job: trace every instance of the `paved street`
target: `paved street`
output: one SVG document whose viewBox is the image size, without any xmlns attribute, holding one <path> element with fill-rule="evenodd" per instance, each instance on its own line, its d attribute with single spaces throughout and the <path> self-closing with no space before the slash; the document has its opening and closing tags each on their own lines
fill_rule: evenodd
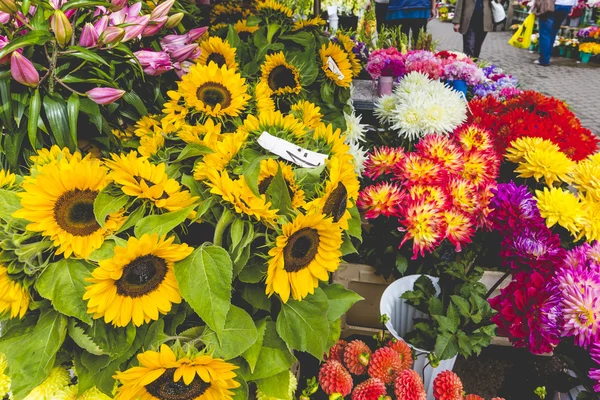
<svg viewBox="0 0 600 400">
<path fill-rule="evenodd" d="M 483 46 L 481 58 L 501 67 L 507 72 L 518 78 L 523 88 L 536 90 L 545 94 L 559 98 L 567 102 L 581 120 L 583 125 L 589 128 L 598 135 L 600 135 L 600 73 L 600 64 L 582 64 L 575 61 L 560 57 L 553 58 L 551 67 L 542 67 L 534 65 L 533 61 L 537 58 L 537 54 L 531 54 L 528 50 L 518 49 L 506 44 L 512 33 L 506 32 L 493 32 L 488 34 Z M 455 50 L 462 51 L 462 36 L 454 32 L 450 23 L 443 23 L 433 19 L 428 25 L 428 29 L 433 35 L 434 40 L 438 42 L 437 50 Z"/>
</svg>

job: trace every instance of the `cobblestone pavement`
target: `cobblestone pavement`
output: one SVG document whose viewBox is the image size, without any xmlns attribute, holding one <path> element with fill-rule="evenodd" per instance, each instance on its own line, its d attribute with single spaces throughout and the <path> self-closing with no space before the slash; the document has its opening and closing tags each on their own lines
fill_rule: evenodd
<svg viewBox="0 0 600 400">
<path fill-rule="evenodd" d="M 514 48 L 507 43 L 512 33 L 506 32 L 490 32 L 483 45 L 481 58 L 490 62 L 502 68 L 510 74 L 517 77 L 523 88 L 535 90 L 566 101 L 580 119 L 583 125 L 591 129 L 596 134 L 600 136 L 600 64 L 584 64 L 561 57 L 556 57 L 552 59 L 550 67 L 542 67 L 534 65 L 533 61 L 537 58 L 537 53 L 533 54 L 527 50 Z M 434 40 L 438 42 L 437 50 L 455 50 L 462 51 L 462 36 L 454 32 L 450 23 L 443 23 L 433 19 L 428 25 L 428 30 L 432 33 Z"/>
</svg>

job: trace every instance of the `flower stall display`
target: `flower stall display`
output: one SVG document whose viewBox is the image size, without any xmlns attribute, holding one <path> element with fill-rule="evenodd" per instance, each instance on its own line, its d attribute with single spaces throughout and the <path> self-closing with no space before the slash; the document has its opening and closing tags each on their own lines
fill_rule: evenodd
<svg viewBox="0 0 600 400">
<path fill-rule="evenodd" d="M 373 80 L 378 80 L 378 92 L 380 96 L 385 95 L 389 95 L 392 93 L 394 81 L 399 77 L 405 75 L 404 56 L 393 47 L 392 48 L 382 49 L 373 51 L 370 55 L 366 68 Z"/>
</svg>

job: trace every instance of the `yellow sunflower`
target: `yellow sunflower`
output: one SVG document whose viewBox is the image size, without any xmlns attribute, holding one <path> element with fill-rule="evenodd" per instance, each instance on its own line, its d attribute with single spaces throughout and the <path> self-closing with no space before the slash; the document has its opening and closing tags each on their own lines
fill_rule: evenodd
<svg viewBox="0 0 600 400">
<path fill-rule="evenodd" d="M 241 41 L 246 42 L 247 42 L 250 36 L 260 28 L 257 26 L 248 26 L 247 24 L 247 20 L 245 19 L 237 22 L 234 26 L 235 31 L 237 32 L 239 37 Z"/>
<path fill-rule="evenodd" d="M 256 7 L 257 13 L 264 13 L 273 15 L 279 15 L 288 18 L 293 18 L 293 11 L 288 7 L 280 3 L 276 0 L 265 0 L 257 3 Z"/>
<path fill-rule="evenodd" d="M 201 54 L 197 61 L 201 65 L 207 66 L 211 62 L 215 62 L 220 69 L 224 65 L 229 69 L 234 71 L 237 69 L 238 65 L 236 61 L 236 49 L 231 47 L 229 43 L 223 40 L 219 37 L 214 36 L 202 42 L 200 46 Z"/>
<path fill-rule="evenodd" d="M 354 207 L 354 202 L 357 198 L 360 187 L 358 179 L 353 166 L 351 155 L 333 155 L 326 163 L 329 177 L 325 186 L 325 190 L 324 194 L 307 205 L 307 209 L 317 211 L 332 219 L 333 223 L 339 225 L 343 230 L 348 230 L 348 222 L 351 217 L 349 209 Z"/>
<path fill-rule="evenodd" d="M 271 97 L 273 93 L 269 87 L 268 83 L 263 81 L 259 81 L 255 87 L 254 95 L 256 103 L 256 106 L 258 113 L 269 112 L 276 112 L 276 105 L 274 99 Z"/>
<path fill-rule="evenodd" d="M 253 115 L 248 115 L 243 124 L 238 128 L 238 132 L 259 136 L 265 131 L 278 137 L 285 138 L 299 138 L 305 136 L 307 132 L 306 126 L 292 115 L 288 115 L 284 116 L 280 111 L 267 111 L 265 112 L 261 112 L 257 117 Z"/>
<path fill-rule="evenodd" d="M 207 66 L 201 65 L 193 65 L 190 69 L 188 74 L 184 75 L 178 85 L 178 92 L 169 91 L 169 96 L 176 102 L 183 100 L 187 108 L 194 113 L 200 113 L 220 119 L 227 117 L 236 117 L 240 115 L 247 105 L 249 97 L 245 80 L 240 74 L 224 66 L 220 68 L 213 62 Z"/>
<path fill-rule="evenodd" d="M 346 88 L 350 87 L 352 80 L 352 67 L 349 60 L 348 55 L 338 44 L 330 43 L 327 45 L 323 44 L 319 52 L 322 65 L 322 69 L 329 80 L 330 80 L 338 86 Z"/>
<path fill-rule="evenodd" d="M 53 240 L 58 254 L 64 254 L 65 259 L 71 256 L 86 258 L 103 244 L 105 237 L 120 227 L 124 221 L 122 213 L 110 214 L 102 229 L 96 220 L 93 209 L 94 201 L 99 193 L 110 181 L 107 169 L 97 159 L 83 158 L 79 155 L 70 159 L 62 158 L 52 164 L 48 164 L 37 173 L 24 179 L 23 186 L 24 192 L 19 193 L 22 208 L 14 213 L 14 217 L 26 219 L 31 222 L 26 229 L 30 231 L 39 232 Z"/>
<path fill-rule="evenodd" d="M 248 136 L 248 132 L 239 132 L 232 134 L 226 134 L 222 135 L 222 139 L 209 146 L 214 152 L 203 156 L 202 161 L 197 163 L 194 169 L 194 178 L 199 181 L 205 180 L 207 177 L 207 171 L 211 169 L 222 170 L 237 154 L 246 142 Z"/>
<path fill-rule="evenodd" d="M 1 169 L 0 170 L 0 187 L 10 187 L 14 185 L 16 180 L 16 175 L 7 170 Z"/>
<path fill-rule="evenodd" d="M 225 201 L 231 204 L 237 213 L 244 214 L 254 218 L 259 221 L 263 221 L 268 225 L 273 223 L 277 217 L 277 209 L 271 209 L 271 203 L 267 201 L 266 196 L 262 193 L 259 198 L 251 191 L 246 182 L 244 176 L 241 176 L 236 180 L 231 179 L 227 171 L 208 168 L 205 172 L 208 178 L 207 185 L 211 188 L 210 193 L 220 196 Z"/>
<path fill-rule="evenodd" d="M 185 142 L 189 144 L 197 144 L 209 147 L 213 147 L 217 141 L 221 140 L 222 137 L 221 132 L 221 124 L 219 123 L 215 124 L 212 119 L 208 118 L 204 124 L 191 125 L 187 124 L 183 125 L 177 135 Z"/>
<path fill-rule="evenodd" d="M 30 169 L 38 169 L 45 165 L 49 164 L 54 163 L 63 157 L 70 161 L 74 157 L 81 157 L 80 153 L 71 154 L 70 150 L 66 147 L 61 149 L 58 145 L 54 145 L 49 149 L 45 148 L 37 151 L 36 155 L 29 156 L 33 164 Z"/>
<path fill-rule="evenodd" d="M 164 134 L 166 133 L 161 122 L 156 119 L 156 116 L 151 115 L 143 117 L 137 121 L 134 127 L 134 134 L 140 139 L 140 144 L 137 151 L 144 156 L 149 157 L 157 153 L 159 149 L 163 148 L 165 144 Z M 170 124 L 173 128 L 180 126 L 183 121 Z"/>
<path fill-rule="evenodd" d="M 546 219 L 546 224 L 549 228 L 557 224 L 568 230 L 573 236 L 577 237 L 584 222 L 586 213 L 583 205 L 575 195 L 570 192 L 559 188 L 551 187 L 550 189 L 545 187 L 543 191 L 535 190 L 537 203 L 541 216 Z"/>
<path fill-rule="evenodd" d="M 168 238 L 145 234 L 139 239 L 130 236 L 125 247 L 117 246 L 111 259 L 100 261 L 99 266 L 92 273 L 92 277 L 86 279 L 91 285 L 87 287 L 83 299 L 88 301 L 88 313 L 92 313 L 94 319 L 104 318 L 104 322 L 119 327 L 126 327 L 131 321 L 136 326 L 158 319 L 160 314 L 167 314 L 171 309 L 173 303 L 180 303 L 182 299 L 173 270 L 174 263 L 187 257 L 194 250 L 186 244 L 174 244 L 174 236 Z"/>
<path fill-rule="evenodd" d="M 326 25 L 326 21 L 319 16 L 314 18 L 298 19 L 294 24 L 292 31 L 296 32 L 305 30 L 307 31 L 319 30 Z"/>
<path fill-rule="evenodd" d="M 134 127 L 132 126 L 127 126 L 129 127 L 118 129 L 112 129 L 111 132 L 115 137 L 122 141 L 128 140 L 133 138 L 134 136 Z"/>
<path fill-rule="evenodd" d="M 334 130 L 332 124 L 325 125 L 323 122 L 316 127 L 312 137 L 326 147 L 330 148 L 330 152 L 338 155 L 347 154 L 350 150 L 350 148 L 345 142 L 340 129 L 338 128 Z"/>
<path fill-rule="evenodd" d="M 138 157 L 134 150 L 127 154 L 111 154 L 112 159 L 104 162 L 112 170 L 110 176 L 116 184 L 121 185 L 121 190 L 129 196 L 135 197 L 139 199 L 149 199 L 157 208 L 163 208 L 169 211 L 176 211 L 191 205 L 199 198 L 192 197 L 189 191 L 183 190 L 180 184 L 175 179 L 169 178 L 166 172 L 166 163 L 160 163 L 156 165 L 151 163 L 144 157 Z"/>
<path fill-rule="evenodd" d="M 277 237 L 274 247 L 269 250 L 269 257 L 266 284 L 266 293 L 269 297 L 274 293 L 278 294 L 283 302 L 287 303 L 291 295 L 296 300 L 301 300 L 309 294 L 314 293 L 314 289 L 318 287 L 319 281 L 328 281 L 330 272 L 334 272 L 339 266 L 341 254 L 340 248 L 342 243 L 341 230 L 328 218 L 321 214 L 312 213 L 307 215 L 300 214 L 291 222 L 284 224 L 281 228 L 281 234 Z"/>
<path fill-rule="evenodd" d="M 361 71 L 362 65 L 358 57 L 354 54 L 353 49 L 355 45 L 354 41 L 347 35 L 341 32 L 337 32 L 337 38 L 340 43 L 347 54 L 351 66 L 352 72 L 353 77 L 357 77 Z"/>
<path fill-rule="evenodd" d="M 162 344 L 159 351 L 147 351 L 137 356 L 139 366 L 131 368 L 123 372 L 119 372 L 113 377 L 122 384 L 114 400 L 232 400 L 234 394 L 231 390 L 241 386 L 235 379 L 237 375 L 234 371 L 238 367 L 221 359 L 202 353 L 196 354 L 194 357 L 187 355 L 179 359 L 167 345 Z"/>
<path fill-rule="evenodd" d="M 294 66 L 286 61 L 286 58 L 283 52 L 267 55 L 264 63 L 262 64 L 261 69 L 262 76 L 260 81 L 267 83 L 271 91 L 276 95 L 299 94 L 302 88 L 300 84 L 300 75 L 298 69 Z"/>
<path fill-rule="evenodd" d="M 557 149 L 551 148 L 540 148 L 525 152 L 523 159 L 519 162 L 519 166 L 514 170 L 520 178 L 533 178 L 537 181 L 543 178 L 547 186 L 551 186 L 555 182 L 562 182 L 569 183 L 573 180 L 570 175 L 576 165 L 567 155 Z"/>
<path fill-rule="evenodd" d="M 509 161 L 517 164 L 523 161 L 526 155 L 532 151 L 537 150 L 543 150 L 560 151 L 559 147 L 551 141 L 537 137 L 522 137 L 511 142 L 510 146 L 506 150 L 505 158 Z"/>
<path fill-rule="evenodd" d="M 218 23 L 210 26 L 209 30 L 211 34 L 214 34 L 220 30 L 229 26 L 229 24 L 225 23 Z"/>
<path fill-rule="evenodd" d="M 0 266 L 0 315 L 4 315 L 6 313 L 10 313 L 10 318 L 23 318 L 29 306 L 30 298 L 28 291 L 18 282 L 11 279 L 8 274 L 7 268 L 1 265 Z"/>
<path fill-rule="evenodd" d="M 302 101 L 292 105 L 290 113 L 305 124 L 309 129 L 314 129 L 321 124 L 321 120 L 323 115 L 320 112 L 320 108 L 311 102 L 302 100 Z"/>
<path fill-rule="evenodd" d="M 277 161 L 273 159 L 267 159 L 260 162 L 260 170 L 258 180 L 258 188 L 261 195 L 266 193 L 273 179 L 281 169 L 293 207 L 297 209 L 305 205 L 305 200 L 304 191 L 296 185 L 295 177 L 291 166 L 281 161 Z"/>
</svg>

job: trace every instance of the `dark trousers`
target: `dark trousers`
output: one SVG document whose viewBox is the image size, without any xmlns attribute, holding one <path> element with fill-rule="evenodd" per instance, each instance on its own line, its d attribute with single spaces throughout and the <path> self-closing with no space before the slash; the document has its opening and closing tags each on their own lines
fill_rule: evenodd
<svg viewBox="0 0 600 400">
<path fill-rule="evenodd" d="M 463 52 L 467 55 L 473 58 L 479 58 L 482 46 L 483 43 L 487 34 L 484 30 L 483 23 L 483 11 L 479 12 L 475 11 L 472 17 L 467 32 L 463 36 Z"/>
<path fill-rule="evenodd" d="M 561 25 L 571 11 L 571 6 L 566 6 L 556 5 L 554 12 L 545 14 L 539 17 L 539 48 L 540 54 L 539 63 L 543 65 L 549 65 L 553 47 L 556 37 Z"/>
<path fill-rule="evenodd" d="M 412 44 L 414 49 L 416 45 L 420 30 L 423 29 L 424 32 L 427 32 L 427 26 L 428 18 L 406 18 L 404 19 L 398 19 L 389 21 L 390 25 L 399 26 L 401 27 L 401 32 L 407 36 L 410 40 L 410 35 L 412 32 Z"/>
<path fill-rule="evenodd" d="M 386 17 L 389 5 L 389 3 L 377 3 L 376 1 L 375 5 L 375 9 L 377 28 L 377 32 L 381 32 L 383 26 L 387 23 L 386 21 Z"/>
</svg>

